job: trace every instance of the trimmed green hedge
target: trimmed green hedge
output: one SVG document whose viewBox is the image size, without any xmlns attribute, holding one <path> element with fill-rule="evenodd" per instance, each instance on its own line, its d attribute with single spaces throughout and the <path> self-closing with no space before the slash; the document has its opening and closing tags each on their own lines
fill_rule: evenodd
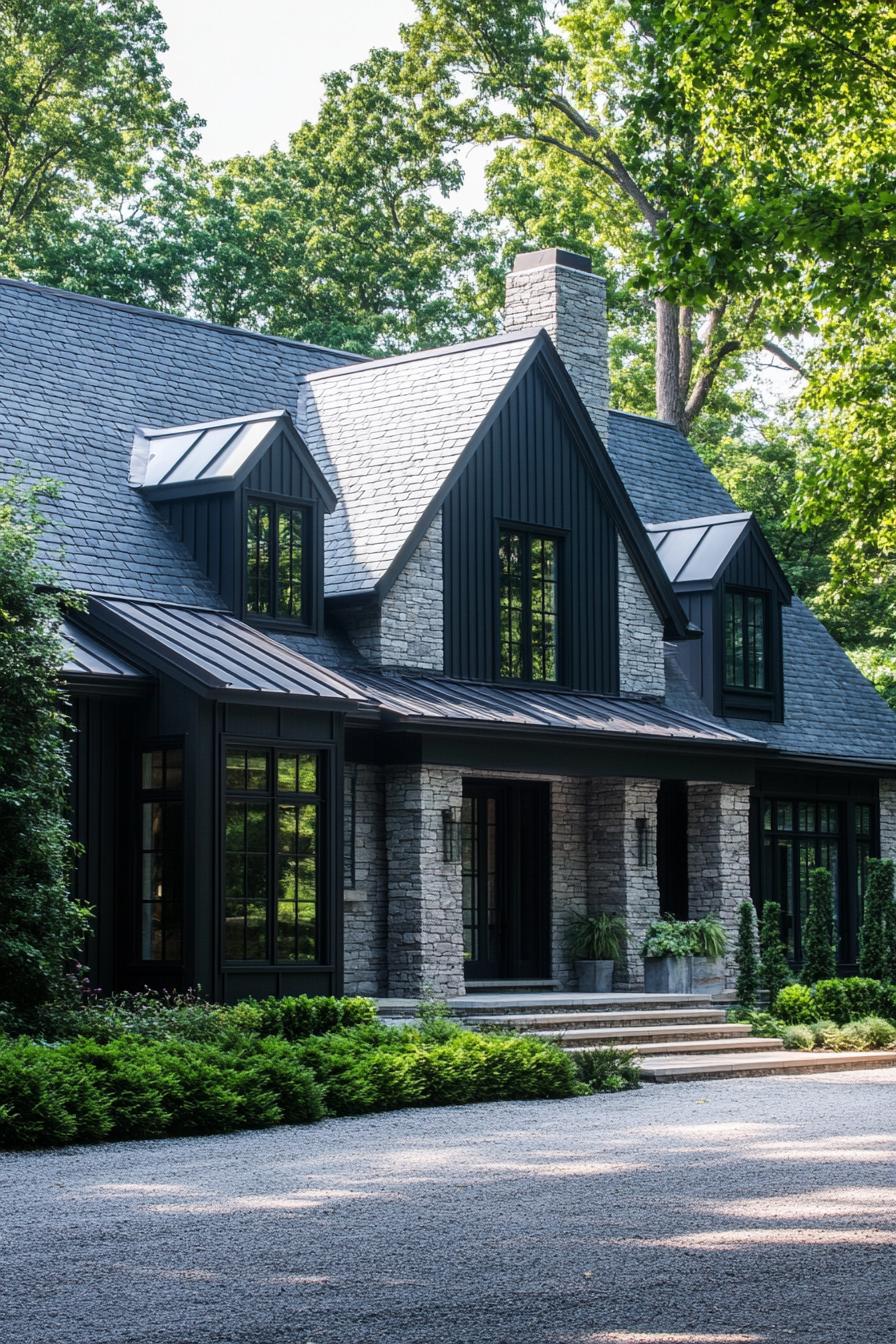
<svg viewBox="0 0 896 1344">
<path fill-rule="evenodd" d="M 0 1148 L 29 1148 L 70 1143 L 210 1133 L 290 1123 L 310 1123 L 326 1115 L 350 1115 L 405 1107 L 572 1096 L 592 1090 L 579 1082 L 573 1060 L 552 1044 L 525 1037 L 480 1036 L 460 1029 L 428 1041 L 425 1031 L 372 1024 L 290 1041 L 281 1036 L 246 1035 L 239 1045 L 224 1047 L 216 1043 L 122 1037 L 104 1043 L 83 1038 L 57 1045 L 20 1040 L 0 1042 Z M 284 1030 L 305 1031 L 307 1017 L 292 1019 L 286 1013 Z"/>
<path fill-rule="evenodd" d="M 880 1017 L 896 1022 L 896 985 L 865 977 L 847 977 L 849 978 L 820 980 L 811 986 L 789 985 L 779 992 L 772 1007 L 772 1014 L 781 1021 L 791 1025 L 827 1020 L 842 1026 L 850 1022 L 870 1017 Z"/>
</svg>

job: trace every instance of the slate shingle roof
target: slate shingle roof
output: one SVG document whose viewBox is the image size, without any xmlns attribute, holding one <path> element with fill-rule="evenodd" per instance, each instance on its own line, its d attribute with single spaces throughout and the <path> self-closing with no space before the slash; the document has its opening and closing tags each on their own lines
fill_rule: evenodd
<svg viewBox="0 0 896 1344">
<path fill-rule="evenodd" d="M 46 547 L 64 583 L 89 590 L 220 606 L 221 599 L 186 550 L 161 521 L 153 506 L 128 484 L 128 466 L 136 427 L 184 424 L 256 412 L 270 406 L 295 407 L 298 387 L 303 374 L 353 361 L 356 357 L 294 342 L 183 319 L 16 281 L 0 281 L 0 477 L 14 473 L 19 462 L 29 478 L 47 474 L 63 482 L 62 500 L 47 511 L 56 523 Z M 56 562 L 60 541 L 64 547 L 64 560 Z"/>
<path fill-rule="evenodd" d="M 326 523 L 327 595 L 346 595 L 370 590 L 385 574 L 533 344 L 536 331 L 486 340 L 435 352 L 375 361 L 331 374 L 311 375 L 305 380 L 299 413 L 299 429 L 340 500 Z"/>
<path fill-rule="evenodd" d="M 782 751 L 803 755 L 896 762 L 896 716 L 808 608 L 795 597 L 791 605 L 782 607 L 785 722 L 779 724 L 743 719 L 715 719 L 683 676 L 672 648 L 667 657 L 667 702 L 683 712 L 729 726 Z M 678 510 L 681 519 L 692 519 L 698 514 L 742 516 L 730 496 L 709 472 L 687 439 L 670 426 L 640 417 L 610 411 L 608 449 L 627 488 L 647 524 L 669 522 Z"/>
</svg>

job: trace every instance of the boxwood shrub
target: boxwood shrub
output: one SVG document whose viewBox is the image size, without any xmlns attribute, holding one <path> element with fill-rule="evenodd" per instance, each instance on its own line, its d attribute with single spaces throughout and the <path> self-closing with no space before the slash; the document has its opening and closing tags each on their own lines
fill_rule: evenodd
<svg viewBox="0 0 896 1344">
<path fill-rule="evenodd" d="M 896 1022 L 896 985 L 865 977 L 848 977 L 841 979 L 820 980 L 811 986 L 788 985 L 778 993 L 772 1009 L 773 1015 L 782 1021 L 792 1024 L 825 1020 L 841 1025 L 872 1016 L 885 1018 Z"/>
</svg>

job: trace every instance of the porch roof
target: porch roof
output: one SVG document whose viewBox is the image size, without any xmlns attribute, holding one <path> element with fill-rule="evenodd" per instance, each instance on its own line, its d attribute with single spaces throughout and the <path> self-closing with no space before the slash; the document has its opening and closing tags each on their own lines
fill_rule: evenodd
<svg viewBox="0 0 896 1344">
<path fill-rule="evenodd" d="M 440 678 L 395 674 L 374 676 L 354 674 L 352 679 L 370 701 L 376 702 L 385 720 L 408 724 L 471 725 L 548 731 L 687 742 L 708 745 L 765 748 L 765 743 L 718 723 L 712 723 L 654 702 L 552 690 L 542 690 L 526 687 L 505 687 Z"/>
<path fill-rule="evenodd" d="M 60 633 L 65 646 L 63 674 L 67 681 L 94 680 L 131 682 L 144 680 L 147 675 L 70 620 L 66 619 L 62 622 Z"/>
</svg>

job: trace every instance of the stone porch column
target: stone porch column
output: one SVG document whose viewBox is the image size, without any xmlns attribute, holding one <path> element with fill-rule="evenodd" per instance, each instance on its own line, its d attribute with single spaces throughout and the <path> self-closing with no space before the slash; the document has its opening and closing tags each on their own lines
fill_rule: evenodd
<svg viewBox="0 0 896 1344">
<path fill-rule="evenodd" d="M 591 780 L 588 811 L 589 909 L 593 912 L 604 910 L 621 913 L 626 920 L 628 935 L 626 963 L 616 966 L 615 985 L 621 988 L 635 988 L 643 985 L 643 963 L 639 950 L 648 924 L 659 917 L 659 891 L 656 867 L 656 834 L 658 779 L 622 778 Z M 644 817 L 647 824 L 647 853 L 639 852 L 637 820 Z"/>
<path fill-rule="evenodd" d="M 386 769 L 385 809 L 388 897 L 387 939 L 388 949 L 388 994 L 397 997 L 415 997 L 427 992 L 450 998 L 464 993 L 461 863 L 443 860 L 443 809 L 462 807 L 462 779 L 459 771 L 448 767 L 416 766 L 391 766 Z"/>
<path fill-rule="evenodd" d="M 729 949 L 726 961 L 726 982 L 732 987 L 736 976 L 734 957 L 737 936 L 738 910 L 741 901 L 750 897 L 750 791 L 747 785 L 688 781 L 688 905 L 690 918 L 695 919 L 714 913 L 719 917 L 729 937 Z"/>
</svg>

